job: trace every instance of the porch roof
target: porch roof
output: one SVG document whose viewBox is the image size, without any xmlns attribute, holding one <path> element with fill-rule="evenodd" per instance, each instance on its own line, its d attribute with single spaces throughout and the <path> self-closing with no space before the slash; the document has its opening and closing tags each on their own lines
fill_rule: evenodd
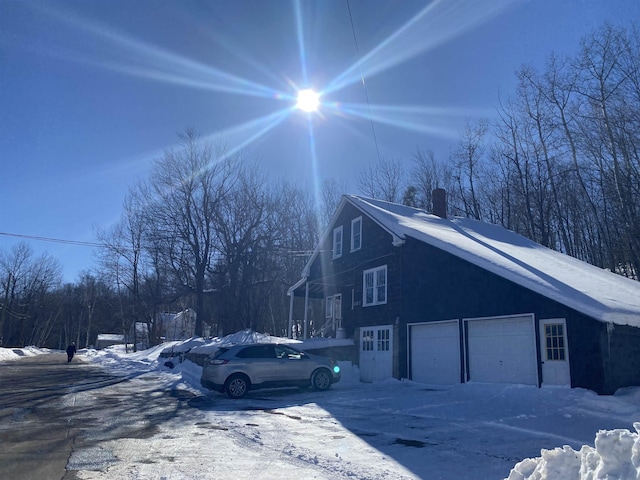
<svg viewBox="0 0 640 480">
<path fill-rule="evenodd" d="M 313 298 L 325 298 L 327 288 L 336 288 L 338 285 L 334 283 L 330 283 L 323 279 L 308 281 L 308 277 L 302 277 L 296 284 L 289 288 L 288 295 L 292 294 L 297 297 L 304 297 L 305 295 L 307 282 L 309 285 L 309 296 Z"/>
</svg>

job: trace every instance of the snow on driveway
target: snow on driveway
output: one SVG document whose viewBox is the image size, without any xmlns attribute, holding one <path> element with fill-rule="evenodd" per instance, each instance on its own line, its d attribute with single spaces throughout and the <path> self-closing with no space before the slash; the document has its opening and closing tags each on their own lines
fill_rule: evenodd
<svg viewBox="0 0 640 480">
<path fill-rule="evenodd" d="M 129 355 L 111 348 L 106 351 L 82 351 L 81 355 L 123 374 L 149 371 L 165 388 L 180 390 L 194 413 L 187 418 L 176 418 L 160 425 L 160 433 L 149 439 L 123 439 L 108 446 L 119 460 L 105 471 L 79 471 L 79 478 L 168 479 L 280 479 L 286 477 L 325 479 L 345 478 L 358 479 L 555 479 L 640 478 L 640 442 L 633 423 L 640 421 L 640 388 L 623 389 L 613 396 L 599 396 L 589 390 L 471 383 L 446 387 L 434 387 L 407 381 L 393 380 L 369 385 L 357 382 L 357 369 L 343 364 L 343 380 L 328 391 L 270 390 L 251 392 L 246 399 L 232 400 L 220 394 L 204 391 L 199 385 L 200 367 L 186 360 L 171 370 L 162 366 L 157 349 Z M 598 434 L 599 448 L 593 447 Z"/>
</svg>

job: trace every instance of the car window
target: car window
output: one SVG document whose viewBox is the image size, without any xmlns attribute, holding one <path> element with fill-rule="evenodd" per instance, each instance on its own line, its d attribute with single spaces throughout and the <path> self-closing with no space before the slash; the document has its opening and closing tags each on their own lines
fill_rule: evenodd
<svg viewBox="0 0 640 480">
<path fill-rule="evenodd" d="M 213 356 L 214 359 L 218 359 L 218 358 L 229 350 L 230 349 L 225 347 L 221 347 L 217 349 Z"/>
<path fill-rule="evenodd" d="M 238 352 L 236 356 L 239 358 L 275 358 L 276 356 L 274 348 L 272 345 L 259 345 L 255 346 L 247 347 Z"/>
<path fill-rule="evenodd" d="M 305 355 L 301 352 L 289 347 L 279 345 L 275 347 L 275 348 L 277 358 L 300 359 Z"/>
</svg>

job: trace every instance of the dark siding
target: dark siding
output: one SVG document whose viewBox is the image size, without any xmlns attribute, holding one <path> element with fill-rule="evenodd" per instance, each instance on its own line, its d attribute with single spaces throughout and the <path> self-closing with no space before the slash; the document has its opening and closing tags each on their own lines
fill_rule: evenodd
<svg viewBox="0 0 640 480">
<path fill-rule="evenodd" d="M 534 313 L 536 320 L 549 318 L 566 318 L 567 325 L 572 386 L 588 388 L 601 393 L 604 389 L 603 357 L 601 348 L 602 336 L 606 329 L 606 325 L 565 306 L 437 248 L 407 237 L 403 253 L 405 260 L 403 268 L 403 324 L 452 319 Z M 536 337 L 538 332 L 536 321 Z"/>
<path fill-rule="evenodd" d="M 566 308 L 567 331 L 569 346 L 569 356 L 572 387 L 579 387 L 591 389 L 599 393 L 604 393 L 605 385 L 605 373 L 603 367 L 604 358 L 601 346 L 603 339 L 606 334 L 606 324 L 580 313 Z"/>
<path fill-rule="evenodd" d="M 610 394 L 614 393 L 618 388 L 626 386 L 640 386 L 640 329 L 628 326 L 614 325 L 612 330 L 606 336 L 606 344 L 605 348 L 609 355 L 609 361 L 605 365 L 608 380 L 603 393 Z"/>
<path fill-rule="evenodd" d="M 359 210 L 347 203 L 331 228 L 330 234 L 321 247 L 321 252 L 310 267 L 310 281 L 323 284 L 323 297 L 342 292 L 343 310 L 343 325 L 348 338 L 353 337 L 356 328 L 369 325 L 378 325 L 393 324 L 396 318 L 400 318 L 401 294 L 400 272 L 401 264 L 401 248 L 393 246 L 391 235 Z M 363 288 L 363 270 L 387 265 L 387 303 L 382 305 L 362 307 Z M 351 235 L 351 221 L 362 215 L 362 248 L 350 253 Z M 343 226 L 343 252 L 341 258 L 332 259 L 333 229 Z M 354 302 L 352 306 L 352 290 Z"/>
</svg>

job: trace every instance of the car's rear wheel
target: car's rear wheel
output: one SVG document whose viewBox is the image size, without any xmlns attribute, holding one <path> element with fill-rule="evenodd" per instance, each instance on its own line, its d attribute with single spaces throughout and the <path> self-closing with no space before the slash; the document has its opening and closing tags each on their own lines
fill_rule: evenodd
<svg viewBox="0 0 640 480">
<path fill-rule="evenodd" d="M 329 389 L 332 383 L 332 379 L 331 374 L 328 370 L 324 369 L 319 369 L 314 371 L 311 377 L 311 386 L 316 390 L 323 391 Z"/>
<path fill-rule="evenodd" d="M 240 374 L 234 374 L 229 377 L 225 383 L 225 391 L 227 395 L 231 398 L 237 399 L 244 397 L 250 388 L 250 382 L 246 375 Z"/>
</svg>

